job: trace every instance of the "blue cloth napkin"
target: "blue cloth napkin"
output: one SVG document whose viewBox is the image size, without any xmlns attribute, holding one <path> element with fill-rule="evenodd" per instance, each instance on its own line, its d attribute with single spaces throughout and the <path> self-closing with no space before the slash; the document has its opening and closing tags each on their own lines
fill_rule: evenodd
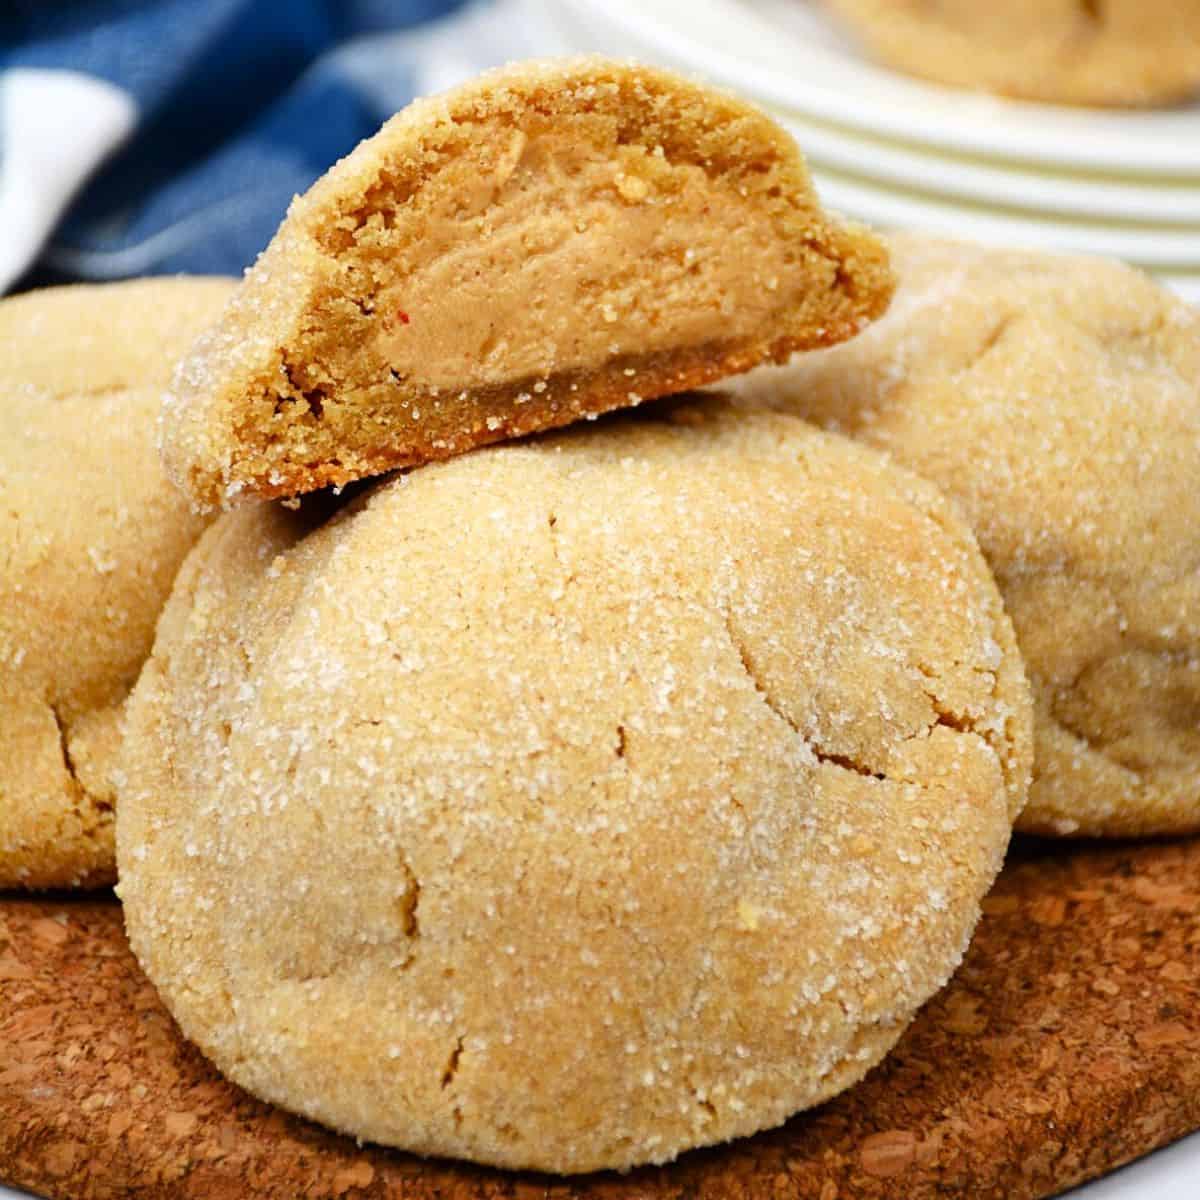
<svg viewBox="0 0 1200 1200">
<path fill-rule="evenodd" d="M 0 7 L 0 290 L 10 287 L 33 266 L 63 278 L 102 279 L 170 272 L 239 273 L 269 241 L 291 199 L 413 97 L 447 85 L 490 65 L 537 50 L 503 0 L 60 0 L 10 0 Z"/>
</svg>

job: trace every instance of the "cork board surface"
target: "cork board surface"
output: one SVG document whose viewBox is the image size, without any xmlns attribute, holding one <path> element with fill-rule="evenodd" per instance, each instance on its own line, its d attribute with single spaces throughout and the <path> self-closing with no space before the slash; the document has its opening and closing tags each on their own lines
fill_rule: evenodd
<svg viewBox="0 0 1200 1200">
<path fill-rule="evenodd" d="M 1016 1200 L 1047 1196 L 1098 1175 L 1200 1127 L 1200 840 L 1134 846 L 1062 848 L 1022 843 L 993 893 L 968 959 L 950 986 L 927 1006 L 891 1057 L 854 1090 L 771 1133 L 685 1156 L 672 1166 L 563 1180 L 419 1159 L 353 1143 L 255 1101 L 220 1078 L 180 1036 L 126 947 L 119 908 L 112 898 L 0 898 L 0 1180 L 58 1199 L 319 1200 L 335 1197 L 425 1200 L 919 1200 L 929 1197 Z"/>
</svg>

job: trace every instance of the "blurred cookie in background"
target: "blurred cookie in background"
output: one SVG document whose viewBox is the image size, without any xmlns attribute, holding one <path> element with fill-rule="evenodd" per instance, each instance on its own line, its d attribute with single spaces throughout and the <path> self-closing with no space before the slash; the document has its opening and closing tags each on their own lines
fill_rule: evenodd
<svg viewBox="0 0 1200 1200">
<path fill-rule="evenodd" d="M 1023 99 L 1086 106 L 1157 106 L 1183 101 L 1200 91 L 1200 0 L 1010 0 L 1001 4 L 976 0 L 822 0 L 879 60 L 903 71 L 952 86 L 990 91 Z"/>
</svg>

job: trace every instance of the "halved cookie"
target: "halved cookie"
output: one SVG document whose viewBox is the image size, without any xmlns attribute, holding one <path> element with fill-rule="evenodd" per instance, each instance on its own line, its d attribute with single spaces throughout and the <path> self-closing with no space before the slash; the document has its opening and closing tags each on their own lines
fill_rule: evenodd
<svg viewBox="0 0 1200 1200">
<path fill-rule="evenodd" d="M 516 64 L 406 108 L 299 199 L 220 320 L 182 364 L 164 408 L 162 447 L 169 474 L 202 506 L 226 505 L 237 498 L 291 495 L 422 462 L 705 383 L 795 351 L 844 341 L 885 310 L 893 285 L 885 248 L 866 231 L 842 226 L 823 214 L 796 144 L 761 110 L 663 71 L 595 58 Z"/>
</svg>

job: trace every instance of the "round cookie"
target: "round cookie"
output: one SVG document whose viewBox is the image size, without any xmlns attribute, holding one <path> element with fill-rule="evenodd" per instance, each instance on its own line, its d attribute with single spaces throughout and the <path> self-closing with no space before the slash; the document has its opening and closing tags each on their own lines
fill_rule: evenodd
<svg viewBox="0 0 1200 1200">
<path fill-rule="evenodd" d="M 513 63 L 403 109 L 299 198 L 219 322 L 182 363 L 164 405 L 162 449 L 169 474 L 201 506 L 225 506 L 252 497 L 289 496 L 432 460 L 688 389 L 803 349 L 844 341 L 886 309 L 894 284 L 882 244 L 872 233 L 824 213 L 794 139 L 763 112 L 732 95 L 636 62 L 588 57 Z"/>
<path fill-rule="evenodd" d="M 824 0 L 881 61 L 915 75 L 959 87 L 982 89 L 1033 100 L 1095 106 L 1158 106 L 1184 100 L 1200 91 L 1200 3 L 1193 0 L 1009 0 L 1002 5 L 984 0 L 941 0 L 934 6 L 923 0 Z"/>
<path fill-rule="evenodd" d="M 1190 832 L 1200 829 L 1200 367 L 1200 314 L 1133 269 L 1108 261 L 993 250 L 916 236 L 892 240 L 902 285 L 891 313 L 854 343 L 749 377 L 742 394 L 864 439 L 940 485 L 960 504 L 997 578 L 1020 641 L 1035 697 L 1037 742 L 1033 785 L 1019 827 L 1030 832 L 1117 836 Z"/>
<path fill-rule="evenodd" d="M 321 502 L 239 509 L 217 520 L 184 566 L 129 709 L 125 788 L 117 817 L 121 891 L 132 947 L 183 1029 L 227 1075 L 253 1093 L 355 1136 L 423 1152 L 565 1173 L 644 1163 L 771 1126 L 859 1080 L 958 964 L 1023 802 L 1031 749 L 1029 698 L 1009 622 L 976 543 L 935 490 L 868 451 L 781 414 L 732 415 L 722 402 L 700 402 L 467 455 L 376 485 L 322 524 Z"/>
<path fill-rule="evenodd" d="M 119 710 L 152 644 L 155 623 L 179 564 L 203 527 L 163 476 L 154 447 L 154 427 L 162 391 L 177 357 L 216 314 L 232 290 L 230 280 L 160 279 L 108 285 L 82 285 L 28 293 L 0 302 L 0 717 L 0 888 L 87 886 L 115 879 L 112 770 L 119 742 Z"/>
</svg>

